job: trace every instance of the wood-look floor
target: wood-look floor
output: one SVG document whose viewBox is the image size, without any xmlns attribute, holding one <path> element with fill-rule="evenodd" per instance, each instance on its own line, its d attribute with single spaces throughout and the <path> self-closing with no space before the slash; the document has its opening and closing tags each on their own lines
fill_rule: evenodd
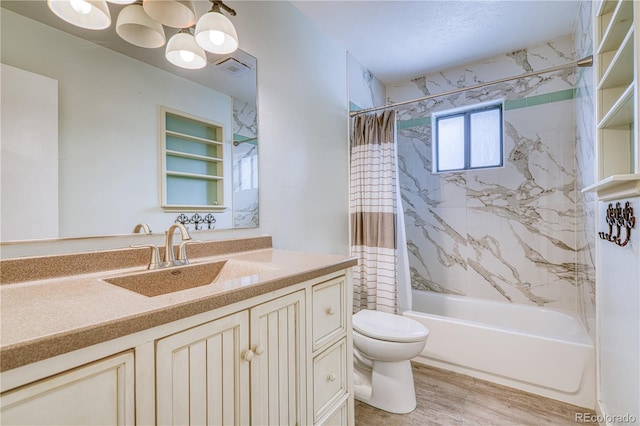
<svg viewBox="0 0 640 426">
<path fill-rule="evenodd" d="M 485 425 L 508 426 L 530 425 L 535 426 L 576 425 L 576 413 L 592 412 L 586 409 L 488 382 L 464 375 L 414 363 L 413 368 L 417 399 L 417 408 L 411 413 L 404 415 L 392 414 L 372 407 L 359 401 L 355 401 L 355 426 L 372 426 L 379 425 L 390 426 L 400 425 L 425 426 L 429 425 L 446 426 L 450 425 L 481 426 Z"/>
</svg>

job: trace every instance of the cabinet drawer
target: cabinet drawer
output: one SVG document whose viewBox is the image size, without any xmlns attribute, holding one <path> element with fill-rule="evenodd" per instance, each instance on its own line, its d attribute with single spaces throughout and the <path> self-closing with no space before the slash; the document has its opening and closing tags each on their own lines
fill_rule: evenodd
<svg viewBox="0 0 640 426">
<path fill-rule="evenodd" d="M 116 425 L 131 425 L 135 424 L 134 409 L 134 355 L 132 350 L 124 353 L 91 363 L 2 394 L 1 403 L 1 416 L 3 424 L 20 425 L 70 425 L 74 424 L 95 425 L 103 424 Z"/>
<path fill-rule="evenodd" d="M 313 349 L 314 351 L 338 337 L 346 330 L 345 281 L 344 276 L 339 278 L 315 285 L 312 290 L 313 330 Z"/>
<path fill-rule="evenodd" d="M 334 408 L 334 411 L 327 414 L 324 418 L 319 420 L 316 424 L 316 426 L 343 426 L 348 425 L 349 405 L 349 400 L 345 399 L 338 407 Z"/>
<path fill-rule="evenodd" d="M 347 356 L 346 352 L 347 344 L 344 338 L 337 343 L 316 357 L 313 362 L 313 369 L 314 383 L 313 387 L 314 421 L 315 422 L 331 410 L 337 401 L 347 393 L 346 360 Z"/>
</svg>

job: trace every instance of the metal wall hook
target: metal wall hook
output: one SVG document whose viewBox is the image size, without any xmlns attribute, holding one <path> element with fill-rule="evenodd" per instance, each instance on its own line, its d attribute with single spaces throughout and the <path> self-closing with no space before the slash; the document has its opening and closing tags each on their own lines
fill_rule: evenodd
<svg viewBox="0 0 640 426">
<path fill-rule="evenodd" d="M 616 203 L 615 208 L 611 202 L 607 207 L 605 220 L 608 226 L 608 232 L 599 232 L 598 234 L 601 239 L 612 242 L 621 247 L 625 246 L 629 243 L 631 236 L 631 231 L 635 226 L 636 219 L 633 213 L 633 209 L 629 201 L 627 201 L 623 209 L 620 202 Z M 624 227 L 626 235 L 624 240 L 621 239 L 621 234 Z M 615 236 L 614 233 L 614 225 L 615 227 Z"/>
</svg>

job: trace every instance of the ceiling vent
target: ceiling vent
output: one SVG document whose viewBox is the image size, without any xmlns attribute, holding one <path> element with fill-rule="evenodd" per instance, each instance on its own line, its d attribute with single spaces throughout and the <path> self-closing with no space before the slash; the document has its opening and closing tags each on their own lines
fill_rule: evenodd
<svg viewBox="0 0 640 426">
<path fill-rule="evenodd" d="M 219 60 L 214 63 L 215 66 L 222 69 L 231 74 L 235 76 L 238 76 L 248 72 L 251 68 L 247 65 L 232 57 L 227 57 Z"/>
</svg>

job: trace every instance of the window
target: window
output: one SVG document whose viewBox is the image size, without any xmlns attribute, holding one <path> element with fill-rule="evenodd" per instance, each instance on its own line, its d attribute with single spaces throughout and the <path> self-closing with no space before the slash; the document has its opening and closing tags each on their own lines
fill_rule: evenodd
<svg viewBox="0 0 640 426">
<path fill-rule="evenodd" d="M 465 109 L 460 109 L 434 114 L 432 120 L 434 124 L 433 139 L 433 169 L 434 173 L 496 167 L 503 166 L 502 132 L 502 103 L 492 103 Z"/>
</svg>

